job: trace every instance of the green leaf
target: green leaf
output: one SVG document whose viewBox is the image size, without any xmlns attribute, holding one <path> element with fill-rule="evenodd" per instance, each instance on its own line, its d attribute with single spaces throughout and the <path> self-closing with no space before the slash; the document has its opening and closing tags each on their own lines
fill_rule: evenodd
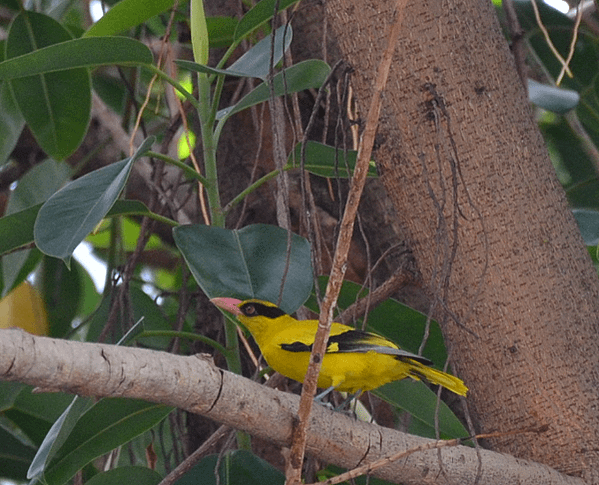
<svg viewBox="0 0 599 485">
<path fill-rule="evenodd" d="M 43 297 L 50 327 L 49 337 L 64 338 L 72 329 L 71 325 L 80 308 L 83 295 L 83 274 L 85 270 L 76 260 L 69 271 L 59 259 L 46 257 L 43 261 L 40 277 Z"/>
<path fill-rule="evenodd" d="M 91 37 L 76 39 L 54 44 L 37 50 L 28 54 L 24 54 L 0 63 L 0 81 L 14 79 L 32 75 L 67 70 L 75 68 L 91 68 L 104 65 L 147 65 L 153 63 L 153 57 L 149 48 L 142 43 L 134 39 L 123 37 Z"/>
<path fill-rule="evenodd" d="M 353 150 L 348 150 L 344 154 L 343 150 L 314 141 L 307 141 L 305 148 L 305 163 L 304 168 L 311 173 L 320 176 L 328 178 L 349 178 L 353 173 L 357 159 L 357 151 Z M 288 157 L 288 163 L 296 166 L 300 166 L 301 156 L 301 143 L 298 143 Z M 368 177 L 378 177 L 375 161 L 370 161 L 368 172 Z"/>
<path fill-rule="evenodd" d="M 0 105 L 2 108 L 0 111 L 0 166 L 6 163 L 16 144 L 25 124 L 25 121 L 13 97 L 7 82 L 0 82 Z"/>
<path fill-rule="evenodd" d="M 573 209 L 573 212 L 583 237 L 586 246 L 597 246 L 599 243 L 599 211 L 587 209 Z"/>
<path fill-rule="evenodd" d="M 235 41 L 239 41 L 244 38 L 250 33 L 270 20 L 275 12 L 275 4 L 277 0 L 262 0 L 256 4 L 253 8 L 246 13 L 239 23 L 235 32 Z M 278 0 L 278 13 L 300 0 Z"/>
<path fill-rule="evenodd" d="M 136 485 L 154 485 L 160 483 L 163 478 L 159 473 L 146 467 L 138 466 L 128 466 L 126 467 L 119 467 L 96 475 L 86 482 L 86 485 L 113 485 L 118 484 L 133 483 Z"/>
<path fill-rule="evenodd" d="M 4 6 L 15 11 L 19 11 L 22 7 L 21 3 L 17 0 L 0 0 L 0 5 Z"/>
<path fill-rule="evenodd" d="M 78 147 L 84 136 L 89 122 L 91 110 L 91 80 L 87 70 L 79 68 L 66 71 L 35 75 L 11 80 L 10 85 L 16 102 L 22 114 L 38 143 L 47 153 L 56 159 L 61 160 L 67 157 Z M 6 43 L 6 59 L 16 58 L 50 45 L 70 40 L 70 34 L 58 22 L 47 16 L 38 13 L 23 11 L 16 16 L 11 24 Z M 0 64 L 0 68 L 7 63 L 12 62 L 8 60 Z"/>
<path fill-rule="evenodd" d="M 39 211 L 43 204 L 41 203 L 18 212 L 0 218 L 0 234 L 4 234 L 0 241 L 0 255 L 2 255 L 34 241 L 34 225 Z M 119 215 L 142 214 L 150 212 L 144 204 L 138 201 L 128 200 L 117 200 L 105 217 L 110 217 Z"/>
<path fill-rule="evenodd" d="M 226 75 L 238 77 L 246 77 L 259 78 L 265 81 L 269 73 L 271 49 L 272 35 L 269 35 L 259 42 L 227 69 L 220 69 L 209 67 L 205 65 L 183 60 L 175 61 L 178 65 L 188 70 L 212 74 Z M 273 60 L 275 66 L 282 58 L 285 51 L 289 48 L 292 38 L 292 30 L 290 26 L 281 26 L 275 33 L 275 50 Z"/>
<path fill-rule="evenodd" d="M 580 99 L 579 94 L 575 91 L 539 83 L 529 78 L 528 82 L 529 100 L 534 104 L 546 110 L 560 114 L 564 114 L 576 107 Z"/>
<path fill-rule="evenodd" d="M 0 255 L 7 253 L 29 243 L 33 242 L 33 228 L 37 214 L 43 204 L 38 204 L 22 211 L 0 218 L 0 233 L 4 235 L 0 240 Z"/>
<path fill-rule="evenodd" d="M 173 408 L 138 400 L 115 398 L 106 398 L 99 401 L 83 414 L 79 419 L 61 448 L 57 460 L 52 462 L 50 466 L 44 473 L 44 479 L 49 485 L 65 483 L 80 469 L 94 459 L 131 440 L 140 434 L 153 427 L 161 421 L 171 412 Z"/>
<path fill-rule="evenodd" d="M 313 88 L 319 88 L 323 83 L 330 72 L 330 68 L 324 61 L 316 60 L 307 60 L 290 67 L 276 75 L 273 80 L 275 96 L 281 96 L 295 92 Z M 248 94 L 235 105 L 221 110 L 217 114 L 217 120 L 224 120 L 236 113 L 253 106 L 266 101 L 270 98 L 269 86 L 265 83 L 263 83 Z"/>
<path fill-rule="evenodd" d="M 282 472 L 278 470 L 268 463 L 250 452 L 243 450 L 238 450 L 225 454 L 222 458 L 215 454 L 206 457 L 176 482 L 176 485 L 215 485 L 219 483 L 231 485 L 283 485 L 285 478 Z M 218 482 L 215 472 L 218 466 Z"/>
<path fill-rule="evenodd" d="M 52 460 L 60 448 L 68 438 L 78 421 L 82 413 L 92 405 L 92 399 L 75 396 L 70 404 L 52 426 L 37 452 L 31 464 L 27 473 L 27 478 L 32 478 L 40 476 L 47 468 L 48 463 Z"/>
<path fill-rule="evenodd" d="M 437 412 L 437 396 L 424 383 L 405 379 L 385 385 L 370 392 L 394 406 L 407 412 L 431 429 L 435 430 L 435 416 Z M 442 439 L 462 438 L 470 435 L 460 421 L 444 402 L 440 400 L 438 409 L 439 431 Z M 429 437 L 435 437 L 433 432 Z"/>
<path fill-rule="evenodd" d="M 175 3 L 175 0 L 122 0 L 111 7 L 96 23 L 92 25 L 84 35 L 84 37 L 101 36 L 106 36 L 118 34 L 143 23 L 147 20 L 163 12 L 171 9 Z"/>
<path fill-rule="evenodd" d="M 213 48 L 221 48 L 230 46 L 234 40 L 234 34 L 238 24 L 239 23 L 237 19 L 231 17 L 217 16 L 206 17 L 207 26 L 209 35 L 210 47 Z"/>
<path fill-rule="evenodd" d="M 273 302 L 278 302 L 281 285 L 284 284 L 283 298 L 279 306 L 286 312 L 291 313 L 301 306 L 308 297 L 313 284 L 309 242 L 302 237 L 292 234 L 288 268 L 286 273 L 288 235 L 287 231 L 276 226 L 257 224 L 238 230 L 230 230 L 204 225 L 190 225 L 177 227 L 173 231 L 176 243 L 196 280 L 206 295 L 210 297 L 225 296 L 243 298 L 257 298 Z"/>
<path fill-rule="evenodd" d="M 191 0 L 190 15 L 190 28 L 192 48 L 194 60 L 201 64 L 207 64 L 209 55 L 209 38 L 205 12 L 204 9 L 203 0 Z"/>
<path fill-rule="evenodd" d="M 134 162 L 148 151 L 154 141 L 154 137 L 149 137 L 140 146 L 132 157 L 126 159 L 88 174 L 72 182 L 56 193 L 43 205 L 39 212 L 34 228 L 34 235 L 37 246 L 45 254 L 63 259 L 68 267 L 72 253 L 80 242 L 86 237 L 107 214 L 123 190 Z"/>
<path fill-rule="evenodd" d="M 1 479 L 8 479 L 20 482 L 25 481 L 28 466 L 35 454 L 34 448 L 28 446 L 4 428 L 0 426 L 0 481 L 5 482 Z"/>
<path fill-rule="evenodd" d="M 270 71 L 271 59 L 272 33 L 260 41 L 241 57 L 230 66 L 228 70 L 238 73 L 242 73 L 246 76 L 260 78 L 265 81 Z M 283 25 L 276 30 L 274 41 L 273 66 L 276 66 L 290 46 L 293 36 L 291 25 Z"/>
<path fill-rule="evenodd" d="M 34 167 L 24 175 L 10 197 L 6 212 L 8 216 L 0 219 L 0 227 L 7 229 L 3 236 L 0 246 L 6 243 L 16 243 L 16 246 L 8 249 L 13 249 L 27 243 L 32 242 L 33 223 L 31 219 L 32 213 L 29 208 L 48 199 L 71 176 L 71 168 L 65 163 L 49 159 Z M 2 275 L 4 283 L 3 294 L 5 294 L 24 280 L 40 259 L 40 251 L 28 249 L 5 255 L 2 259 Z M 18 216 L 12 217 L 13 213 L 25 209 L 25 217 L 21 221 Z M 19 241 L 17 238 L 28 234 L 32 237 L 27 241 Z M 4 219 L 15 224 L 9 224 L 4 228 Z"/>
</svg>

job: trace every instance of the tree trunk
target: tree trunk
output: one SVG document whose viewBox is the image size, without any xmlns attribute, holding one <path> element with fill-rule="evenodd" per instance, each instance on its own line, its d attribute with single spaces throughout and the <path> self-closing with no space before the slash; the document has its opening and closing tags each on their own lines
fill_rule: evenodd
<svg viewBox="0 0 599 485">
<path fill-rule="evenodd" d="M 437 304 L 432 310 L 443 323 L 455 369 L 471 389 L 467 401 L 477 432 L 516 431 L 531 427 L 548 426 L 541 434 L 514 434 L 488 443 L 494 449 L 545 463 L 560 470 L 599 483 L 599 408 L 595 403 L 599 385 L 597 329 L 599 310 L 599 283 L 532 116 L 507 43 L 502 36 L 490 1 L 408 1 L 379 126 L 375 156 L 386 188 L 397 210 L 397 225 L 408 238 L 421 271 Z M 393 17 L 393 2 L 382 0 L 327 0 L 326 11 L 342 51 L 355 70 L 353 81 L 361 113 L 367 110 L 376 71 Z"/>
</svg>

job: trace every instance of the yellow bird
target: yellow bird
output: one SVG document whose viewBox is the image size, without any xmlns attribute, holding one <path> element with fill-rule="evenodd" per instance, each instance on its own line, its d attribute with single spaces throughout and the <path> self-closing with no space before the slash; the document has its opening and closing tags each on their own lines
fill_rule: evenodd
<svg viewBox="0 0 599 485">
<path fill-rule="evenodd" d="M 461 396 L 466 396 L 467 388 L 461 379 L 430 367 L 432 362 L 425 358 L 402 350 L 397 345 L 381 336 L 338 323 L 333 322 L 318 380 L 318 387 L 353 393 L 372 390 L 388 383 L 408 377 L 417 380 L 424 380 L 436 385 L 440 385 Z M 318 325 L 318 320 L 296 320 L 272 303 L 254 299 L 243 301 L 232 298 L 215 298 L 210 301 L 220 308 L 234 314 L 253 336 L 267 362 L 275 371 L 303 383 Z"/>
</svg>

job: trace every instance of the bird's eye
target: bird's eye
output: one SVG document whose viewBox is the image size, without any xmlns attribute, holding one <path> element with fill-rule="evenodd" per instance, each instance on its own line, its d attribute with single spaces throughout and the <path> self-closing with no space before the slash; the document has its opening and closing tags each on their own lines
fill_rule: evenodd
<svg viewBox="0 0 599 485">
<path fill-rule="evenodd" d="M 252 316 L 258 314 L 254 305 L 246 305 L 243 309 L 243 313 L 247 316 Z"/>
</svg>

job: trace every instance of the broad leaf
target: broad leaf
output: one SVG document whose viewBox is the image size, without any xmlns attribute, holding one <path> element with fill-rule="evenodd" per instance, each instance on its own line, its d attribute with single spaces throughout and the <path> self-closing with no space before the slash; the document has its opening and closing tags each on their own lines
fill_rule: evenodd
<svg viewBox="0 0 599 485">
<path fill-rule="evenodd" d="M 120 33 L 143 23 L 147 20 L 163 12 L 171 9 L 175 3 L 181 4 L 175 0 L 122 0 L 114 5 L 93 25 L 88 30 L 83 37 L 102 36 L 107 36 Z"/>
<path fill-rule="evenodd" d="M 25 479 L 28 466 L 35 454 L 35 450 L 33 447 L 23 443 L 23 441 L 16 437 L 4 428 L 0 427 L 0 476 L 4 479 L 14 480 L 22 483 Z"/>
<path fill-rule="evenodd" d="M 573 212 L 579 227 L 586 246 L 597 246 L 599 243 L 599 211 L 588 209 L 574 209 Z"/>
<path fill-rule="evenodd" d="M 176 485 L 195 485 L 199 484 L 206 485 L 229 484 L 242 485 L 283 485 L 285 481 L 283 473 L 252 453 L 244 450 L 238 450 L 225 454 L 222 458 L 218 455 L 210 455 L 204 458 L 194 467 L 176 482 Z"/>
<path fill-rule="evenodd" d="M 436 393 L 432 391 L 422 382 L 416 382 L 409 379 L 403 379 L 386 385 L 372 391 L 372 393 L 394 406 L 407 412 L 431 430 L 428 437 L 434 437 L 435 423 L 435 416 L 438 412 L 439 431 L 442 439 L 463 438 L 470 435 L 456 416 L 443 401 L 438 401 Z M 437 412 L 437 403 L 439 408 Z"/>
<path fill-rule="evenodd" d="M 57 191 L 71 175 L 71 167 L 66 163 L 48 159 L 34 167 L 23 176 L 16 188 L 11 194 L 6 211 L 6 216 L 0 219 L 0 226 L 6 232 L 0 232 L 3 236 L 0 245 L 16 242 L 19 246 L 32 242 L 33 223 L 30 219 L 32 212 L 28 209 L 46 201 L 55 191 Z M 39 261 L 40 254 L 38 250 L 26 249 L 6 255 L 2 257 L 2 276 L 4 284 L 3 295 L 21 283 L 32 270 L 34 265 Z M 29 227 L 31 238 L 19 244 L 17 238 L 23 235 L 22 229 L 27 232 Z M 5 219 L 15 222 L 6 228 L 4 223 Z M 24 219 L 20 220 L 14 213 L 24 214 Z"/>
<path fill-rule="evenodd" d="M 41 148 L 56 159 L 62 160 L 72 153 L 79 145 L 87 129 L 91 111 L 91 83 L 89 74 L 86 69 L 79 68 L 66 71 L 35 75 L 11 80 L 10 83 L 13 94 L 20 111 Z M 6 58 L 10 59 L 22 56 L 52 44 L 68 41 L 72 38 L 67 30 L 50 17 L 29 11 L 23 11 L 15 17 L 9 30 L 6 45 Z M 11 61 L 5 61 L 0 67 Z"/>
<path fill-rule="evenodd" d="M 175 61 L 179 66 L 193 71 L 214 74 L 226 75 L 238 77 L 251 77 L 266 80 L 270 70 L 272 35 L 269 35 L 260 41 L 227 69 L 217 69 L 193 62 L 182 60 Z M 289 48 L 292 38 L 292 30 L 291 26 L 282 26 L 275 32 L 273 63 L 275 67 L 282 58 L 284 53 Z"/>
<path fill-rule="evenodd" d="M 210 46 L 212 48 L 221 48 L 230 46 L 234 40 L 234 34 L 238 24 L 238 20 L 232 17 L 218 16 L 211 17 L 206 17 Z"/>
<path fill-rule="evenodd" d="M 353 173 L 357 159 L 357 151 L 353 150 L 344 151 L 315 141 L 307 141 L 305 148 L 305 163 L 304 168 L 311 173 L 324 177 L 331 178 L 349 178 Z M 301 143 L 298 143 L 288 157 L 288 163 L 292 164 L 299 167 L 301 162 Z M 377 177 L 378 175 L 374 161 L 369 162 L 368 177 Z"/>
<path fill-rule="evenodd" d="M 61 448 L 56 460 L 51 463 L 44 473 L 44 481 L 51 485 L 64 483 L 68 480 L 80 469 L 94 459 L 131 440 L 140 434 L 150 429 L 160 422 L 172 411 L 171 407 L 164 406 L 133 399 L 106 398 L 99 401 L 83 414 L 79 419 Z"/>
<path fill-rule="evenodd" d="M 287 8 L 300 0 L 263 0 L 256 4 L 253 8 L 246 13 L 239 23 L 235 32 L 235 40 L 240 41 L 253 31 L 270 20 L 275 12 L 275 3 L 278 1 L 278 11 L 277 13 Z"/>
<path fill-rule="evenodd" d="M 19 212 L 0 218 L 0 234 L 4 234 L 0 241 L 0 255 L 2 255 L 34 241 L 34 225 L 39 211 L 43 205 L 41 203 Z M 138 201 L 128 200 L 117 200 L 106 216 L 107 217 L 122 215 L 142 215 L 150 212 L 144 204 Z"/>
<path fill-rule="evenodd" d="M 145 65 L 153 63 L 153 57 L 149 48 L 142 43 L 134 39 L 123 37 L 90 37 L 65 41 L 42 48 L 30 53 L 6 60 L 0 64 L 0 81 L 20 78 L 33 75 L 79 68 L 91 68 L 104 65 Z"/>
<path fill-rule="evenodd" d="M 0 166 L 6 163 L 16 144 L 25 124 L 25 121 L 15 102 L 7 82 L 0 82 L 0 105 L 3 109 L 0 109 Z"/>
<path fill-rule="evenodd" d="M 288 254 L 288 231 L 276 226 L 257 224 L 238 230 L 230 230 L 204 225 L 193 225 L 181 226 L 174 229 L 175 241 L 200 287 L 208 297 L 226 296 L 242 298 L 257 298 L 277 303 L 282 285 L 284 285 L 283 296 L 279 306 L 286 312 L 291 313 L 301 306 L 308 297 L 313 284 L 309 243 L 303 238 L 294 234 L 290 237 L 291 249 Z"/>
<path fill-rule="evenodd" d="M 580 100 L 580 96 L 576 91 L 542 84 L 531 79 L 528 80 L 529 99 L 532 103 L 546 110 L 560 114 L 564 114 L 576 107 Z"/>
<path fill-rule="evenodd" d="M 96 226 L 107 214 L 123 190 L 134 162 L 148 151 L 154 141 L 154 137 L 149 137 L 141 145 L 132 157 L 126 159 L 90 173 L 72 182 L 56 193 L 43 205 L 39 212 L 34 228 L 35 241 L 40 250 L 46 254 L 63 259 L 68 266 L 72 253 L 78 245 Z"/>
<path fill-rule="evenodd" d="M 43 441 L 30 466 L 27 474 L 27 478 L 33 478 L 41 475 L 46 470 L 47 466 L 67 439 L 77 423 L 82 413 L 92 405 L 92 399 L 75 396 L 71 403 L 53 425 Z"/>
<path fill-rule="evenodd" d="M 125 467 L 119 467 L 96 475 L 86 482 L 86 485 L 107 485 L 124 484 L 126 483 L 138 485 L 155 485 L 161 482 L 163 478 L 159 473 L 149 468 L 140 466 L 127 466 Z"/>
<path fill-rule="evenodd" d="M 313 88 L 319 88 L 323 83 L 330 72 L 330 68 L 324 61 L 316 60 L 307 60 L 292 66 L 277 74 L 273 79 L 275 96 L 280 96 Z M 219 111 L 217 115 L 217 120 L 224 120 L 236 113 L 270 99 L 270 91 L 267 83 L 262 83 L 242 99 L 235 105 Z"/>
</svg>

